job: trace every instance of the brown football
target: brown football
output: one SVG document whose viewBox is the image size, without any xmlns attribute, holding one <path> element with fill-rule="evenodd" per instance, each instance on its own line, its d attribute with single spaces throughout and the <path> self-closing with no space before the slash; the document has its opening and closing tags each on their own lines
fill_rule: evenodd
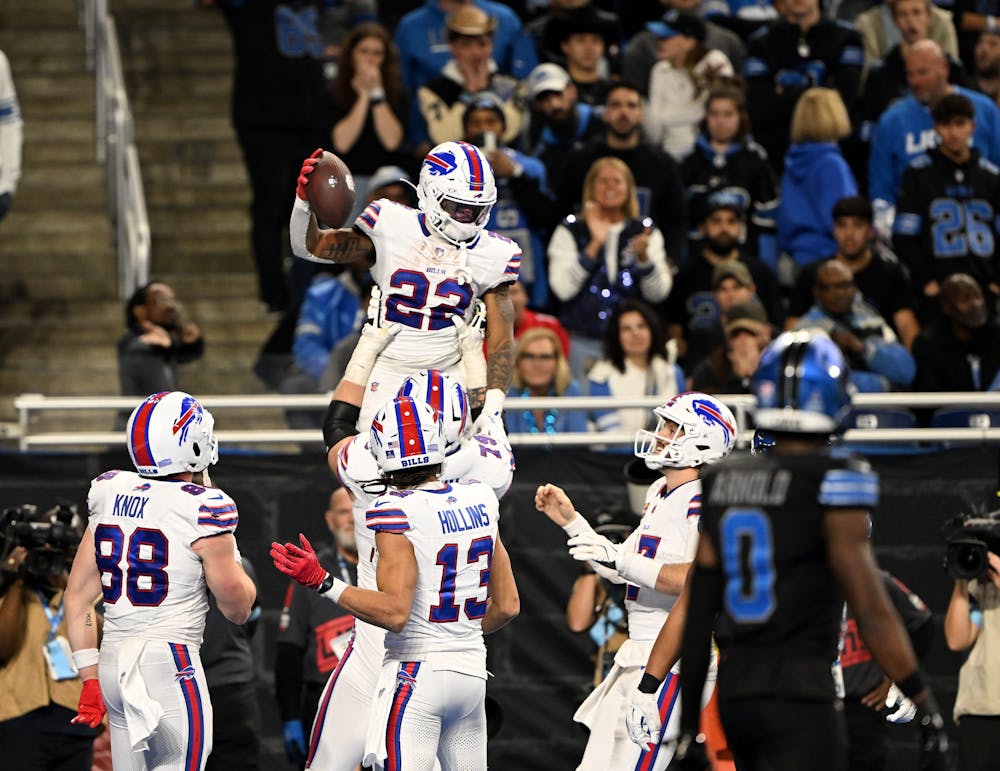
<svg viewBox="0 0 1000 771">
<path fill-rule="evenodd" d="M 352 174 L 344 162 L 337 155 L 325 150 L 309 176 L 306 191 L 310 206 L 320 223 L 331 228 L 339 228 L 345 225 L 355 205 L 355 184 Z"/>
</svg>

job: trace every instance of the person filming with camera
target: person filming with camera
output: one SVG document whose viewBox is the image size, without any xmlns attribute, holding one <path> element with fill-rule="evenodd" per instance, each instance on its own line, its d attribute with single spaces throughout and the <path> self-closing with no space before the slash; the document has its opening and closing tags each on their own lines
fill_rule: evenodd
<svg viewBox="0 0 1000 771">
<path fill-rule="evenodd" d="M 958 726 L 959 746 L 959 771 L 984 771 L 997 768 L 1000 763 L 1000 733 L 996 730 L 1000 722 L 1000 558 L 995 538 L 978 542 L 972 539 L 977 533 L 965 532 L 966 538 L 949 539 L 947 565 L 949 574 L 955 581 L 944 624 L 945 637 L 949 650 L 958 651 L 971 650 L 960 671 L 953 717 Z M 991 529 L 1000 529 L 1000 511 L 989 514 Z M 976 529 L 976 522 L 966 521 L 965 530 Z"/>
<path fill-rule="evenodd" d="M 3 767 L 14 769 L 91 771 L 94 739 L 101 729 L 84 725 L 71 725 L 83 686 L 72 660 L 64 618 L 63 597 L 70 565 L 83 529 L 75 507 L 58 506 L 42 514 L 32 504 L 6 510 L 0 518 L 0 705 L 0 745 L 3 749 Z"/>
</svg>

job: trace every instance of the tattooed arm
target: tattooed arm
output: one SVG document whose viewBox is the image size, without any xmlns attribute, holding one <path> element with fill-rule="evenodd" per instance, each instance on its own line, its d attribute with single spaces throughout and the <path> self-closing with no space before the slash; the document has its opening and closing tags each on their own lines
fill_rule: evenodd
<svg viewBox="0 0 1000 771">
<path fill-rule="evenodd" d="M 487 291 L 483 296 L 486 307 L 487 390 L 496 390 L 505 395 L 512 382 L 514 363 L 514 310 L 509 294 L 509 284 L 503 284 Z"/>
<path fill-rule="evenodd" d="M 314 215 L 310 214 L 310 220 L 306 238 L 307 249 L 315 258 L 336 263 L 358 263 L 369 269 L 375 262 L 375 246 L 369 237 L 352 228 L 328 229 L 320 229 Z"/>
</svg>

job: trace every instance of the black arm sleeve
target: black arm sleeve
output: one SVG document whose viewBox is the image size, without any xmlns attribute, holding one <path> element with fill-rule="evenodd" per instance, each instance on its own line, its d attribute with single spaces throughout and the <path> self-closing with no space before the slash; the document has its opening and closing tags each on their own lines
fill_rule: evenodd
<svg viewBox="0 0 1000 771">
<path fill-rule="evenodd" d="M 701 696 L 710 662 L 712 631 L 722 592 L 722 574 L 719 568 L 709 569 L 695 563 L 692 570 L 689 605 L 682 642 L 681 655 L 682 666 L 680 676 L 682 711 L 680 725 L 681 733 L 697 734 L 699 730 Z"/>
<path fill-rule="evenodd" d="M 290 643 L 278 642 L 276 648 L 276 652 L 274 668 L 275 684 L 275 695 L 282 721 L 297 720 L 302 718 L 302 694 L 303 690 L 302 663 L 305 649 Z"/>
</svg>

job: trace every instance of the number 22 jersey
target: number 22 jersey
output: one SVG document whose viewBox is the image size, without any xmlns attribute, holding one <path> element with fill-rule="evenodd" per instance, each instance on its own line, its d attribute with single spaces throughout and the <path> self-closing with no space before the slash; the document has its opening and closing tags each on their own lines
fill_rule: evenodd
<svg viewBox="0 0 1000 771">
<path fill-rule="evenodd" d="M 457 247 L 431 230 L 422 212 L 386 199 L 380 199 L 371 203 L 355 221 L 354 228 L 368 236 L 375 245 L 376 257 L 370 273 L 383 294 L 385 322 L 402 324 L 402 329 L 380 356 L 389 361 L 413 365 L 413 369 L 448 366 L 458 361 L 457 331 L 452 321 L 454 315 L 464 316 L 473 300 L 494 287 L 517 280 L 521 257 L 521 248 L 507 237 L 485 230 L 465 246 Z"/>
<path fill-rule="evenodd" d="M 201 646 L 208 605 L 207 590 L 202 561 L 190 546 L 198 539 L 236 531 L 239 516 L 234 501 L 221 490 L 175 480 L 145 478 L 131 471 L 108 471 L 93 480 L 88 496 L 89 528 L 93 533 L 96 561 L 101 577 L 105 609 L 104 641 L 113 642 L 135 637 Z"/>
</svg>

